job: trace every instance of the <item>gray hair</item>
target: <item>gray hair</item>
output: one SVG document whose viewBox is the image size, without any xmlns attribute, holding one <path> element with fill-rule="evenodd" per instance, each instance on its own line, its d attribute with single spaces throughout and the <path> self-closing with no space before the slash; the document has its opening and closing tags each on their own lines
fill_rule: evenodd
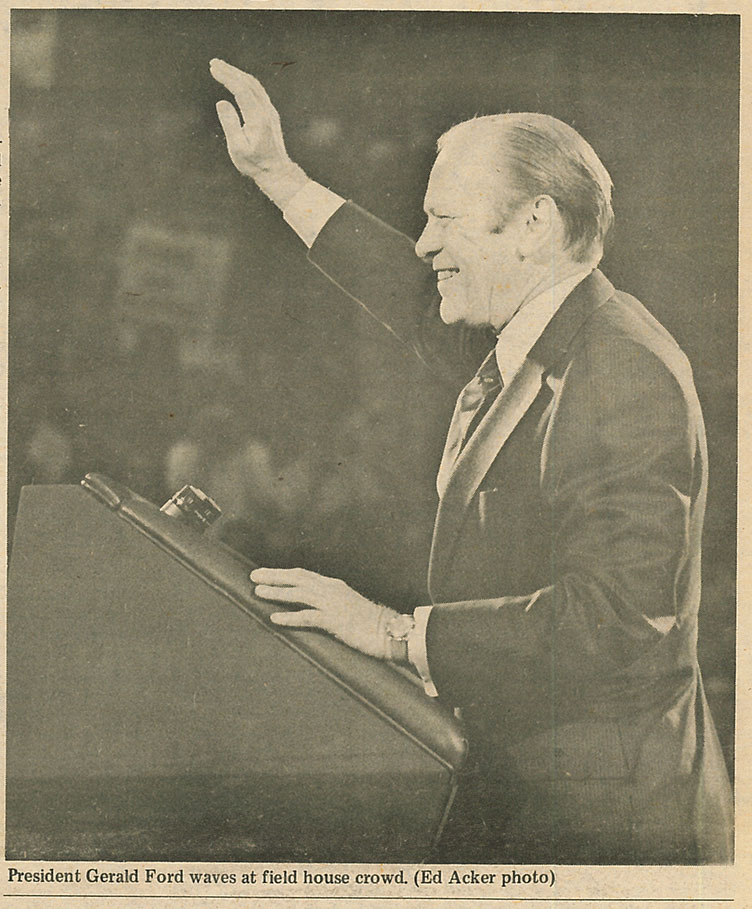
<svg viewBox="0 0 752 909">
<path fill-rule="evenodd" d="M 612 181 L 606 169 L 588 142 L 573 128 L 552 116 L 536 113 L 508 113 L 479 117 L 459 123 L 442 135 L 437 143 L 439 152 L 457 139 L 486 140 L 495 149 L 494 159 L 488 163 L 504 174 L 504 197 L 498 200 L 502 225 L 523 203 L 540 195 L 549 195 L 556 204 L 565 227 L 565 247 L 576 262 L 587 262 L 602 255 L 604 239 L 613 222 L 611 199 Z"/>
</svg>

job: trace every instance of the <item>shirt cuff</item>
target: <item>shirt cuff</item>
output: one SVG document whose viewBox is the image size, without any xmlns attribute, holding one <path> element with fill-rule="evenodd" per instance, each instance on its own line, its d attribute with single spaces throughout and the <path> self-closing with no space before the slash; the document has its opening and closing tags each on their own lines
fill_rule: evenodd
<svg viewBox="0 0 752 909">
<path fill-rule="evenodd" d="M 438 697 L 438 692 L 431 678 L 428 662 L 426 642 L 426 632 L 432 606 L 420 606 L 415 609 L 413 615 L 416 624 L 408 637 L 408 659 L 418 673 L 423 683 L 425 692 L 429 697 Z"/>
<path fill-rule="evenodd" d="M 341 197 L 320 184 L 311 180 L 296 193 L 284 208 L 283 213 L 284 219 L 310 249 L 321 230 L 335 212 L 344 204 L 345 200 Z"/>
</svg>

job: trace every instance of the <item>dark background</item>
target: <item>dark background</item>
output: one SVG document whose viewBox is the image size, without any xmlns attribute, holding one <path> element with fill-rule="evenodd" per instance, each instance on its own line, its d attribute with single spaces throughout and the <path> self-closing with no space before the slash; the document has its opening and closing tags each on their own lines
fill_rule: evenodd
<svg viewBox="0 0 752 909">
<path fill-rule="evenodd" d="M 280 110 L 290 153 L 312 176 L 416 237 L 422 226 L 421 202 L 437 136 L 451 124 L 474 115 L 517 109 L 548 112 L 572 124 L 591 142 L 613 177 L 616 220 L 602 268 L 617 287 L 638 296 L 677 339 L 691 360 L 707 423 L 711 467 L 705 542 L 701 661 L 727 758 L 733 749 L 736 444 L 736 355 L 739 18 L 724 16 L 410 12 L 13 10 L 11 22 L 11 214 L 9 511 L 11 528 L 21 484 L 78 481 L 88 470 L 104 472 L 158 503 L 185 482 L 197 483 L 234 517 L 227 532 L 259 562 L 305 566 L 345 578 L 360 591 L 405 610 L 425 600 L 425 568 L 435 505 L 434 478 L 452 402 L 407 354 L 307 263 L 304 249 L 271 204 L 231 167 L 213 106 L 224 93 L 208 74 L 208 60 L 216 55 L 258 75 Z"/>
</svg>

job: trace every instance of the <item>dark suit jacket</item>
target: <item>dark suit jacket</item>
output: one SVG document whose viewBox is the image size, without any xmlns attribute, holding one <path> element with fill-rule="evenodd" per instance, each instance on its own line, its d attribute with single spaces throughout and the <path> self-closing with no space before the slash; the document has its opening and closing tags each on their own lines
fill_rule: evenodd
<svg viewBox="0 0 752 909">
<path fill-rule="evenodd" d="M 727 862 L 731 855 L 731 800 L 727 774 L 704 695 L 696 654 L 702 524 L 706 494 L 706 447 L 703 420 L 688 361 L 672 338 L 635 298 L 617 291 L 597 269 L 568 296 L 533 348 L 516 392 L 506 388 L 470 439 L 450 479 L 438 511 L 428 577 L 434 608 L 426 631 L 429 666 L 441 697 L 462 709 L 474 755 L 474 783 L 466 795 L 482 837 L 464 830 L 446 860 L 653 863 Z M 451 365 L 448 374 L 457 387 L 469 378 L 491 341 L 440 323 L 432 273 L 414 255 L 411 241 L 349 203 L 328 222 L 310 252 L 311 260 L 434 368 L 472 358 L 470 369 Z M 520 421 L 510 427 L 505 394 L 522 394 L 527 407 Z"/>
</svg>

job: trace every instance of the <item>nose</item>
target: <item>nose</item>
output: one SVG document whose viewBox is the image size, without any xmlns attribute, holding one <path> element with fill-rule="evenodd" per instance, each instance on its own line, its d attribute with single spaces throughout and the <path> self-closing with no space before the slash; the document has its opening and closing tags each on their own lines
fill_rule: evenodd
<svg viewBox="0 0 752 909">
<path fill-rule="evenodd" d="M 441 244 L 438 237 L 438 232 L 435 227 L 429 220 L 415 245 L 415 252 L 418 257 L 422 259 L 427 259 L 431 258 L 437 254 L 441 248 Z"/>
</svg>

